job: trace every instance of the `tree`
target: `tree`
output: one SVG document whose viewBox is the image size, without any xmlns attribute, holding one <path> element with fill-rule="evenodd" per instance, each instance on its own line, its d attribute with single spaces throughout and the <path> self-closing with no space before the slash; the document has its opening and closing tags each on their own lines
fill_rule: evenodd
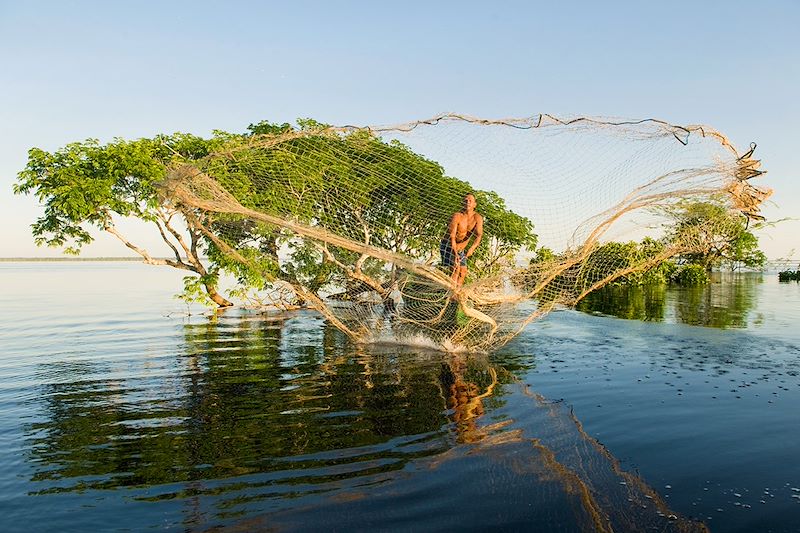
<svg viewBox="0 0 800 533">
<path fill-rule="evenodd" d="M 680 262 L 702 265 L 708 271 L 717 266 L 728 265 L 733 269 L 740 265 L 751 267 L 761 267 L 766 261 L 766 255 L 758 249 L 758 239 L 748 230 L 748 218 L 737 211 L 732 211 L 720 202 L 682 202 L 666 211 L 674 222 L 668 229 L 666 240 L 670 243 L 689 243 L 694 251 L 679 256 Z"/>
<path fill-rule="evenodd" d="M 590 286 L 605 280 L 615 284 L 642 285 L 657 283 L 666 283 L 675 267 L 671 261 L 662 259 L 665 248 L 664 243 L 646 236 L 641 242 L 610 242 L 597 245 L 585 260 L 580 265 L 577 279 L 580 285 Z"/>
<path fill-rule="evenodd" d="M 93 239 L 93 230 L 108 231 L 151 264 L 167 265 L 194 273 L 185 279 L 185 295 L 199 297 L 203 292 L 220 308 L 232 303 L 217 291 L 220 274 L 233 274 L 242 290 L 288 283 L 298 296 L 357 281 L 383 293 L 395 270 L 373 258 L 302 237 L 284 227 L 256 221 L 231 213 L 212 213 L 173 201 L 163 190 L 169 170 L 181 165 L 204 172 L 215 180 L 243 206 L 287 220 L 321 228 L 347 238 L 421 260 L 433 261 L 451 213 L 459 208 L 462 196 L 471 190 L 467 183 L 445 175 L 442 167 L 397 142 L 387 143 L 365 131 L 326 135 L 326 126 L 310 120 L 299 120 L 299 128 L 265 122 L 250 125 L 247 132 L 238 135 L 217 130 L 209 140 L 181 133 L 131 141 L 116 139 L 104 145 L 95 140 L 71 144 L 52 153 L 35 148 L 30 150 L 28 163 L 15 187 L 16 194 L 33 194 L 44 204 L 45 212 L 32 226 L 37 245 L 64 246 L 67 252 L 76 254 Z M 485 217 L 491 221 L 485 232 L 485 243 L 476 254 L 478 272 L 489 272 L 518 248 L 536 246 L 532 222 L 507 210 L 502 199 L 494 192 L 474 191 Z M 115 220 L 131 216 L 148 222 L 174 253 L 174 258 L 158 259 L 117 231 Z M 228 253 L 228 248 L 236 250 L 238 258 Z"/>
<path fill-rule="evenodd" d="M 283 142 L 275 143 L 273 136 L 235 139 L 217 156 L 199 162 L 200 170 L 212 175 L 244 206 L 265 214 L 300 223 L 307 227 L 320 228 L 355 242 L 400 254 L 413 260 L 431 263 L 438 260 L 439 243 L 452 213 L 459 209 L 464 195 L 473 192 L 485 217 L 492 222 L 485 229 L 485 243 L 475 255 L 474 273 L 483 275 L 496 271 L 500 263 L 522 247 L 535 247 L 536 239 L 531 221 L 507 210 L 503 200 L 495 192 L 473 191 L 466 182 L 445 175 L 440 165 L 417 154 L 399 142 L 386 143 L 366 131 L 330 134 L 323 125 L 307 120 L 301 122 L 301 134 L 289 135 Z M 324 288 L 351 288 L 353 293 L 371 289 L 386 299 L 396 274 L 396 266 L 370 256 L 263 224 L 247 221 L 238 224 L 225 220 L 232 231 L 219 223 L 214 231 L 227 245 L 249 258 L 271 256 L 279 279 L 303 288 L 315 295 Z M 248 261 L 228 265 L 246 277 L 258 277 L 258 269 L 251 268 Z M 280 256 L 274 252 L 282 247 L 283 252 Z"/>
<path fill-rule="evenodd" d="M 17 194 L 34 194 L 44 205 L 44 213 L 31 227 L 37 244 L 65 248 L 65 252 L 77 255 L 83 246 L 93 241 L 92 228 L 108 232 L 144 258 L 148 264 L 167 265 L 194 273 L 210 299 L 221 308 L 232 304 L 216 291 L 218 268 L 206 266 L 200 256 L 204 239 L 198 231 L 190 229 L 176 209 L 163 202 L 156 190 L 156 184 L 164 179 L 167 164 L 175 158 L 195 158 L 205 156 L 219 143 L 219 139 L 205 140 L 185 133 L 131 141 L 116 139 L 104 146 L 94 139 L 68 145 L 52 153 L 36 148 L 30 149 L 27 166 L 19 175 L 13 191 Z M 118 231 L 115 222 L 122 217 L 136 217 L 151 224 L 174 254 L 174 258 L 166 259 L 155 258 L 146 250 L 138 246 Z"/>
</svg>

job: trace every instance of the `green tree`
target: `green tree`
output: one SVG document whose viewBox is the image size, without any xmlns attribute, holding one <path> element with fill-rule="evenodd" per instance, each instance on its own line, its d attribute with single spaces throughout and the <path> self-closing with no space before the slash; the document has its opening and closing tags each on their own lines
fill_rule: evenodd
<svg viewBox="0 0 800 533">
<path fill-rule="evenodd" d="M 384 295 L 395 271 L 374 258 L 301 237 L 286 228 L 231 214 L 213 213 L 179 204 L 162 192 L 169 170 L 188 165 L 211 176 L 244 207 L 309 226 L 316 226 L 350 239 L 428 262 L 438 255 L 438 243 L 452 214 L 470 188 L 466 182 L 445 175 L 442 167 L 397 142 L 387 143 L 365 131 L 329 134 L 324 125 L 308 119 L 298 121 L 299 128 L 263 122 L 252 124 L 242 135 L 216 131 L 210 139 L 181 134 L 129 141 L 118 139 L 104 145 L 95 140 L 71 144 L 52 153 L 36 148 L 30 150 L 28 163 L 14 189 L 17 194 L 34 194 L 44 205 L 45 212 L 32 226 L 37 245 L 64 246 L 68 253 L 76 253 L 93 239 L 93 230 L 108 231 L 149 263 L 167 265 L 194 273 L 185 279 L 184 296 L 190 299 L 208 298 L 221 308 L 232 304 L 216 289 L 221 273 L 233 274 L 242 290 L 288 284 L 299 293 L 315 294 L 325 287 L 342 286 L 352 282 L 365 283 Z M 485 244 L 476 252 L 476 273 L 489 273 L 521 247 L 533 248 L 536 243 L 532 222 L 507 210 L 501 197 L 490 191 L 473 191 L 488 222 L 485 231 Z M 148 222 L 173 252 L 173 258 L 158 259 L 120 233 L 115 223 L 122 217 L 135 217 Z M 235 249 L 239 257 L 230 255 L 228 248 Z"/>
<path fill-rule="evenodd" d="M 619 284 L 640 285 L 658 283 L 666 283 L 675 267 L 671 261 L 657 259 L 665 250 L 664 243 L 646 236 L 641 242 L 609 242 L 596 246 L 586 259 L 579 265 L 578 282 L 586 287 L 606 279 L 611 283 Z"/>
<path fill-rule="evenodd" d="M 178 210 L 168 204 L 157 194 L 156 185 L 164 179 L 167 164 L 175 158 L 202 158 L 222 142 L 220 138 L 204 139 L 184 133 L 132 141 L 117 139 L 104 145 L 93 139 L 68 145 L 52 153 L 36 148 L 29 150 L 27 167 L 20 173 L 13 191 L 18 194 L 33 194 L 44 205 L 44 213 L 31 227 L 37 244 L 65 248 L 65 253 L 78 254 L 83 246 L 95 240 L 91 230 L 101 230 L 113 235 L 151 264 L 166 265 L 191 272 L 213 302 L 221 307 L 232 304 L 215 290 L 219 271 L 214 265 L 207 266 L 200 258 L 204 237 L 188 225 Z M 154 257 L 145 249 L 132 242 L 117 229 L 116 222 L 122 217 L 134 217 L 149 223 L 174 253 L 174 258 L 164 259 Z"/>
<path fill-rule="evenodd" d="M 741 265 L 749 267 L 761 267 L 766 261 L 766 256 L 758 247 L 758 240 L 749 229 L 747 217 L 726 207 L 721 202 L 682 202 L 667 211 L 673 222 L 666 237 L 667 241 L 673 243 L 689 243 L 693 251 L 679 256 L 680 262 L 702 265 L 708 271 L 717 266 L 729 266 L 732 270 Z"/>
<path fill-rule="evenodd" d="M 233 139 L 214 157 L 197 162 L 202 170 L 214 176 L 244 206 L 266 214 L 320 228 L 356 242 L 394 252 L 417 261 L 431 263 L 438 260 L 439 243 L 452 213 L 460 209 L 464 194 L 474 192 L 484 217 L 491 222 L 485 226 L 484 245 L 476 252 L 473 272 L 477 275 L 490 274 L 522 247 L 535 247 L 536 239 L 531 221 L 506 209 L 503 198 L 490 191 L 472 191 L 468 183 L 446 175 L 439 164 L 423 157 L 396 141 L 387 143 L 365 131 L 329 134 L 322 125 L 310 120 L 300 121 L 301 131 L 280 129 L 289 134 L 283 142 L 275 143 L 270 129 L 262 137 L 263 123 L 251 127 L 251 135 Z M 308 238 L 302 238 L 292 232 L 249 221 L 235 223 L 227 220 L 214 230 L 229 246 L 248 258 L 248 262 L 228 262 L 227 269 L 238 270 L 240 279 L 259 279 L 259 268 L 252 268 L 250 260 L 259 257 L 273 262 L 276 278 L 304 288 L 314 295 L 323 289 L 350 287 L 355 293 L 368 288 L 386 298 L 396 274 L 396 268 L 370 256 Z M 276 252 L 282 245 L 285 252 L 280 258 Z M 265 285 L 275 280 L 262 276 Z"/>
<path fill-rule="evenodd" d="M 557 258 L 556 254 L 550 248 L 546 247 L 540 247 L 536 249 L 535 255 L 530 261 L 531 264 L 542 263 L 549 263 L 555 261 Z"/>
<path fill-rule="evenodd" d="M 686 286 L 704 285 L 710 282 L 710 278 L 707 270 L 702 265 L 693 263 L 690 263 L 679 266 L 670 278 L 671 281 L 679 285 Z"/>
</svg>

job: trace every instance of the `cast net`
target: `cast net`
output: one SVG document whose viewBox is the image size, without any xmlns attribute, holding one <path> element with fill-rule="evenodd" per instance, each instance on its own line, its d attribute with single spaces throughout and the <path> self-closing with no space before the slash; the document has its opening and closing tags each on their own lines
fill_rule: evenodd
<svg viewBox="0 0 800 533">
<path fill-rule="evenodd" d="M 307 122 L 298 127 L 255 127 L 253 134 L 224 141 L 216 152 L 172 166 L 162 188 L 163 197 L 185 215 L 191 227 L 212 241 L 210 252 L 245 285 L 254 286 L 275 305 L 310 304 L 357 342 L 424 342 L 451 349 L 491 350 L 509 341 L 529 323 L 558 306 L 573 306 L 588 293 L 608 283 L 648 275 L 671 258 L 707 253 L 730 236 L 730 225 L 758 217 L 759 205 L 770 193 L 747 182 L 762 173 L 751 149 L 740 155 L 723 135 L 705 126 L 677 126 L 651 119 L 634 121 L 581 117 L 566 119 L 543 115 L 522 119 L 490 120 L 447 114 L 428 120 L 390 127 L 330 127 Z M 484 223 L 479 245 L 473 248 L 479 234 L 476 213 Z M 464 204 L 468 193 L 475 199 L 474 213 Z"/>
</svg>

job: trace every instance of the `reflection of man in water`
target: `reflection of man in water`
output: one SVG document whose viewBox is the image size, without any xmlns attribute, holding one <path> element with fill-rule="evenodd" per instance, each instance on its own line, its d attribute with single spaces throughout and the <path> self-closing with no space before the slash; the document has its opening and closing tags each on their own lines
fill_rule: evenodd
<svg viewBox="0 0 800 533">
<path fill-rule="evenodd" d="M 470 193 L 465 196 L 462 210 L 453 214 L 450 221 L 447 234 L 442 239 L 440 245 L 440 252 L 443 267 L 453 267 L 452 279 L 456 286 L 462 286 L 467 274 L 467 258 L 471 256 L 480 243 L 483 233 L 483 218 L 479 213 L 475 212 L 476 202 L 474 195 Z M 476 237 L 470 247 L 466 249 L 472 236 Z"/>
<path fill-rule="evenodd" d="M 497 382 L 496 371 L 490 367 L 486 370 L 493 381 L 487 386 L 485 391 L 481 392 L 482 387 L 466 379 L 467 367 L 466 359 L 454 355 L 452 359 L 443 363 L 440 378 L 445 396 L 448 409 L 452 409 L 452 418 L 455 423 L 455 428 L 460 442 L 477 442 L 486 436 L 485 431 L 477 425 L 477 421 L 484 413 L 483 399 L 491 395 Z"/>
</svg>

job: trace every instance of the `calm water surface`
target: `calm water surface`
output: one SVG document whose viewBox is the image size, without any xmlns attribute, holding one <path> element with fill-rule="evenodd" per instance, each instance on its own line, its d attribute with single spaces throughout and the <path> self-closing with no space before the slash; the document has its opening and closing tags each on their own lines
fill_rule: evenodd
<svg viewBox="0 0 800 533">
<path fill-rule="evenodd" d="M 490 356 L 449 355 L 406 347 L 357 347 L 312 313 L 266 314 L 235 310 L 213 318 L 188 309 L 170 296 L 181 286 L 181 273 L 132 263 L 0 263 L 0 529 L 4 531 L 167 530 L 478 530 L 487 529 L 555 531 L 800 531 L 800 330 L 800 284 L 778 284 L 776 275 L 733 275 L 702 289 L 611 289 L 595 295 L 577 311 L 554 312 L 501 351 Z"/>
</svg>

